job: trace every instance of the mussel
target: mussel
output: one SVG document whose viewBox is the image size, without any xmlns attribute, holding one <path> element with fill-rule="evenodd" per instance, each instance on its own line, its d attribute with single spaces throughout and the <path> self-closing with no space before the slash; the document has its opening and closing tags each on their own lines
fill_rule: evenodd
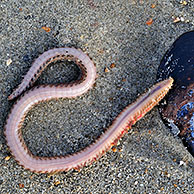
<svg viewBox="0 0 194 194">
<path fill-rule="evenodd" d="M 173 134 L 178 136 L 182 139 L 183 143 L 187 148 L 193 157 L 194 155 L 194 31 L 190 31 L 183 34 L 177 38 L 168 51 L 167 51 L 162 59 L 158 69 L 157 78 L 158 81 L 171 77 L 174 79 L 174 83 L 173 87 L 165 98 L 161 102 L 159 105 L 159 111 L 165 123 L 170 129 Z"/>
</svg>

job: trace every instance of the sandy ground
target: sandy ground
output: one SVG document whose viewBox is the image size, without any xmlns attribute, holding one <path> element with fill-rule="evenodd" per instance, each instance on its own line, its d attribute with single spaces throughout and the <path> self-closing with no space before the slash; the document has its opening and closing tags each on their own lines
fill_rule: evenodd
<svg viewBox="0 0 194 194">
<path fill-rule="evenodd" d="M 98 161 L 92 165 L 84 168 L 79 172 L 73 170 L 50 176 L 46 174 L 35 174 L 20 167 L 12 157 L 7 147 L 3 133 L 4 124 L 13 102 L 8 102 L 7 97 L 22 80 L 22 76 L 27 72 L 35 58 L 50 48 L 68 46 L 74 46 L 83 50 L 93 59 L 97 66 L 98 76 L 95 87 L 86 94 L 73 100 L 61 99 L 39 104 L 30 111 L 26 117 L 23 129 L 24 138 L 32 153 L 39 156 L 53 156 L 70 154 L 81 150 L 92 142 L 110 125 L 113 120 L 125 106 L 133 101 L 155 82 L 157 70 L 161 59 L 165 52 L 179 35 L 194 28 L 194 1 L 165 0 L 160 2 L 152 0 L 144 1 L 121 0 L 103 1 L 94 0 L 69 2 L 64 0 L 48 1 L 30 1 L 20 0 L 12 1 L 0 0 L 0 98 L 1 102 L 0 113 L 0 124 L 1 128 L 0 139 L 0 194 L 17 193 L 43 194 L 62 193 L 122 193 L 142 193 L 194 193 L 194 160 L 182 144 L 180 139 L 172 135 L 162 121 L 156 107 L 136 124 L 130 132 L 124 136 L 116 148 L 117 152 L 110 151 Z M 50 66 L 37 81 L 36 85 L 44 83 L 61 83 L 70 81 L 77 78 L 77 67 L 70 63 L 59 62 Z M 114 68 L 110 67 L 112 63 L 116 64 Z M 153 22 L 147 22 L 152 18 Z M 109 71 L 105 72 L 106 67 Z"/>
</svg>

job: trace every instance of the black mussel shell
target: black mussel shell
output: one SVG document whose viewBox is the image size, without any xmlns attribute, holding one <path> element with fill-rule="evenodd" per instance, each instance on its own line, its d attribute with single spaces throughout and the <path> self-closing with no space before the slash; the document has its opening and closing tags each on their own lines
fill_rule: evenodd
<svg viewBox="0 0 194 194">
<path fill-rule="evenodd" d="M 184 144 L 192 155 L 194 156 L 194 30 L 183 34 L 175 41 L 171 47 L 166 53 L 161 61 L 160 65 L 158 69 L 157 77 L 158 81 L 171 77 L 174 79 L 173 87 L 168 94 L 164 99 L 159 105 L 159 110 L 162 117 L 166 125 L 170 128 L 172 133 L 182 138 Z"/>
</svg>

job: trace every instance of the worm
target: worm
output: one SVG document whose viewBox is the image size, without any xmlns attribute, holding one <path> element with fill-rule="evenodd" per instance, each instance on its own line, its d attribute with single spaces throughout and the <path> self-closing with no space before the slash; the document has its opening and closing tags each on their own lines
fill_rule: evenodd
<svg viewBox="0 0 194 194">
<path fill-rule="evenodd" d="M 8 98 L 10 100 L 20 96 L 13 106 L 7 118 L 4 131 L 8 147 L 17 162 L 26 169 L 27 169 L 33 172 L 42 173 L 52 173 L 62 171 L 67 171 L 71 169 L 80 169 L 80 168 L 90 164 L 99 158 L 114 145 L 116 145 L 117 141 L 140 119 L 158 103 L 167 93 L 172 86 L 173 79 L 169 78 L 154 85 L 148 91 L 142 95 L 133 103 L 127 106 L 116 118 L 112 123 L 112 125 L 93 143 L 79 152 L 67 156 L 47 157 L 40 157 L 33 155 L 26 145 L 22 136 L 21 129 L 23 122 L 28 111 L 35 105 L 43 101 L 47 101 L 52 99 L 65 98 L 71 98 L 82 95 L 92 87 L 96 78 L 96 67 L 88 55 L 81 51 L 74 48 L 56 48 L 45 52 L 36 59 L 21 83 Z M 27 90 L 36 80 L 44 69 L 51 63 L 58 60 L 72 60 L 78 65 L 81 71 L 81 75 L 78 81 L 70 84 L 50 85 L 36 86 L 29 90 Z"/>
</svg>

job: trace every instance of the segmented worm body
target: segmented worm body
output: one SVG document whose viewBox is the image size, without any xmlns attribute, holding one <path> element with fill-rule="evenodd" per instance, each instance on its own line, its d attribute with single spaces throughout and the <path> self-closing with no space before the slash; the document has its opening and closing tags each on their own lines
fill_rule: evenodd
<svg viewBox="0 0 194 194">
<path fill-rule="evenodd" d="M 21 127 L 27 113 L 31 107 L 42 101 L 59 98 L 72 98 L 81 95 L 89 90 L 95 82 L 96 76 L 96 70 L 95 66 L 88 56 L 80 50 L 72 48 L 55 48 L 44 53 L 37 58 L 19 86 L 9 97 L 10 100 L 17 97 L 25 90 L 32 85 L 47 65 L 54 61 L 63 59 L 72 60 L 79 66 L 82 73 L 80 79 L 76 82 L 69 85 L 64 85 L 62 84 L 57 86 L 51 85 L 47 85 L 35 87 L 25 92 L 15 103 L 7 119 L 5 127 L 5 134 L 8 146 L 16 161 L 25 168 L 35 172 L 48 173 L 60 171 L 67 171 L 71 169 L 78 169 L 93 162 L 101 156 L 122 137 L 125 132 L 149 111 L 163 98 L 171 87 L 173 82 L 172 78 L 160 82 L 155 85 L 132 104 L 126 107 L 113 122 L 111 126 L 93 143 L 81 151 L 68 156 L 50 157 L 38 157 L 33 155 L 27 147 L 23 139 L 21 132 Z"/>
</svg>

